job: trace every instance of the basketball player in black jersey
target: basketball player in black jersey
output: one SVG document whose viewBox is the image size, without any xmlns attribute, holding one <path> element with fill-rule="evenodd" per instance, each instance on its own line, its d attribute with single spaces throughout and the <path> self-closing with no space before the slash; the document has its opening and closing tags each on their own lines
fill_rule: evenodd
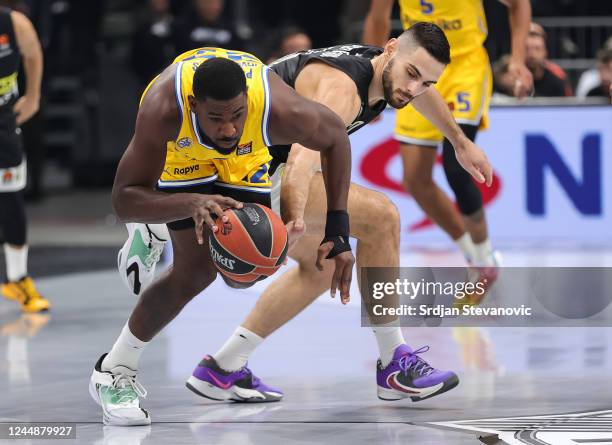
<svg viewBox="0 0 612 445">
<path fill-rule="evenodd" d="M 28 18 L 21 13 L 5 8 L 0 8 L 0 241 L 4 247 L 7 272 L 7 280 L 2 284 L 0 291 L 4 297 L 19 302 L 24 312 L 39 312 L 49 310 L 49 301 L 40 295 L 27 271 L 27 262 L 28 248 L 26 240 L 26 217 L 23 193 L 26 183 L 26 167 L 19 126 L 28 120 L 38 111 L 43 64 L 41 47 L 35 30 Z M 20 61 L 23 61 L 26 78 L 26 90 L 23 96 L 19 97 L 17 82 Z"/>
<path fill-rule="evenodd" d="M 352 133 L 379 115 L 388 104 L 397 109 L 413 103 L 423 115 L 438 127 L 453 144 L 458 161 L 479 182 L 491 183 L 491 168 L 483 151 L 467 138 L 455 122 L 447 106 L 433 86 L 450 60 L 448 41 L 438 26 L 427 23 L 417 23 L 397 39 L 392 39 L 382 48 L 357 45 L 344 45 L 309 51 L 288 56 L 272 64 L 271 68 L 301 95 L 324 104 L 334 111 L 344 120 L 348 132 Z M 215 362 L 220 372 L 232 372 L 244 367 L 250 355 L 262 340 L 291 319 L 328 289 L 333 268 L 313 255 L 323 232 L 326 212 L 325 191 L 317 153 L 295 143 L 287 156 L 286 147 L 271 148 L 273 163 L 273 208 L 275 203 L 274 188 L 280 192 L 280 211 L 293 239 L 302 235 L 289 251 L 290 256 L 300 264 L 280 276 L 267 288 L 248 317 L 210 361 Z M 458 377 L 450 371 L 440 371 L 430 366 L 418 355 L 427 349 L 412 350 L 405 342 L 401 330 L 393 318 L 383 317 L 376 321 L 374 331 L 380 351 L 377 373 L 378 396 L 386 401 L 409 397 L 415 401 L 441 394 L 458 384 Z M 386 280 L 394 283 L 399 265 L 400 218 L 396 208 L 385 195 L 355 184 L 350 185 L 348 208 L 351 219 L 351 235 L 357 238 L 357 268 L 372 266 L 388 267 L 392 271 Z M 216 387 L 210 390 L 217 398 L 222 388 Z"/>
</svg>

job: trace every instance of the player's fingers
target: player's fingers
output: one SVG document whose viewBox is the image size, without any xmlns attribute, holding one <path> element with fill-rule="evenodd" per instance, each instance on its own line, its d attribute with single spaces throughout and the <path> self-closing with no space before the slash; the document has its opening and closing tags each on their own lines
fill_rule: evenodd
<svg viewBox="0 0 612 445">
<path fill-rule="evenodd" d="M 218 227 L 209 212 L 204 215 L 204 221 L 209 228 L 215 233 L 218 231 Z"/>
<path fill-rule="evenodd" d="M 473 165 L 470 169 L 470 173 L 478 183 L 482 183 L 485 182 L 485 178 L 477 165 Z"/>
<path fill-rule="evenodd" d="M 352 264 L 347 264 L 344 268 L 341 279 L 340 286 L 341 296 L 341 300 L 343 304 L 347 304 L 350 300 L 350 286 L 352 279 Z"/>
<path fill-rule="evenodd" d="M 201 215 L 197 215 L 195 219 L 195 227 L 196 237 L 198 244 L 202 245 L 203 243 L 203 229 L 204 221 Z"/>
<path fill-rule="evenodd" d="M 233 199 L 229 197 L 223 197 L 222 203 L 225 209 L 226 208 L 238 208 L 238 209 L 243 207 L 243 203 Z"/>
<path fill-rule="evenodd" d="M 489 162 L 487 162 L 484 168 L 484 174 L 486 182 L 487 187 L 489 187 L 492 185 L 493 177 L 493 172 L 492 167 Z"/>
<path fill-rule="evenodd" d="M 207 208 L 208 208 L 209 213 L 213 214 L 218 218 L 225 222 L 229 220 L 229 219 L 225 214 L 224 216 L 224 211 L 223 209 L 217 202 L 213 201 L 209 201 Z"/>
<path fill-rule="evenodd" d="M 341 261 L 336 261 L 336 265 L 332 279 L 331 283 L 330 292 L 332 298 L 335 298 L 338 287 L 339 284 L 342 276 L 342 271 L 344 267 L 343 262 Z"/>
<path fill-rule="evenodd" d="M 319 271 L 323 271 L 323 261 L 327 256 L 331 250 L 333 246 L 333 242 L 328 242 L 324 244 L 320 246 L 319 246 L 317 254 L 316 266 Z"/>
</svg>

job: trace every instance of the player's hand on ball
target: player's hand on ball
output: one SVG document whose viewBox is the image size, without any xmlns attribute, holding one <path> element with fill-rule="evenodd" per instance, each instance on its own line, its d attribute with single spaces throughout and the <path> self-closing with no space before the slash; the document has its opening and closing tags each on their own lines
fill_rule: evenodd
<svg viewBox="0 0 612 445">
<path fill-rule="evenodd" d="M 492 168 L 484 151 L 466 137 L 465 137 L 463 141 L 455 147 L 455 154 L 459 163 L 477 182 L 481 183 L 485 182 L 487 186 L 490 186 L 492 182 Z"/>
<path fill-rule="evenodd" d="M 204 238 L 203 233 L 205 224 L 215 233 L 220 229 L 215 221 L 215 217 L 220 217 L 222 222 L 226 222 L 229 220 L 227 216 L 223 215 L 224 210 L 231 208 L 235 208 L 239 209 L 243 207 L 243 204 L 231 198 L 218 195 L 202 195 L 194 194 L 193 217 L 195 224 L 196 237 L 199 244 L 204 244 Z"/>
<path fill-rule="evenodd" d="M 334 299 L 339 286 L 340 288 L 341 303 L 346 304 L 350 301 L 350 294 L 349 292 L 352 279 L 352 272 L 355 261 L 352 251 L 348 250 L 338 254 L 330 259 L 335 260 L 335 270 L 332 279 L 330 294 Z M 322 261 L 327 257 L 334 247 L 334 241 L 328 241 L 323 243 L 319 246 L 316 266 L 320 272 L 324 269 Z"/>
</svg>

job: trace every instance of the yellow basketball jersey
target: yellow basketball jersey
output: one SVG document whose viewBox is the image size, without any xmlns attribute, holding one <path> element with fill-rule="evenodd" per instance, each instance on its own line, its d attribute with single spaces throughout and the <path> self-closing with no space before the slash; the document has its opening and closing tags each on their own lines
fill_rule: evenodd
<svg viewBox="0 0 612 445">
<path fill-rule="evenodd" d="M 451 51 L 451 58 L 471 52 L 482 46 L 487 36 L 487 25 L 482 0 L 399 0 L 401 18 L 404 29 L 406 29 L 416 22 L 432 22 L 441 27 L 449 40 Z"/>
<path fill-rule="evenodd" d="M 175 70 L 175 96 L 181 115 L 181 126 L 176 140 L 167 141 L 167 152 L 164 170 L 158 184 L 161 187 L 173 187 L 197 185 L 218 180 L 232 184 L 240 184 L 254 172 L 259 171 L 261 166 L 266 164 L 272 159 L 267 148 L 271 144 L 268 135 L 268 127 L 270 108 L 270 92 L 268 80 L 268 67 L 253 55 L 243 52 L 214 48 L 199 48 L 179 55 L 174 61 Z M 236 149 L 231 154 L 223 154 L 206 144 L 202 137 L 195 113 L 190 109 L 188 97 L 193 94 L 193 76 L 197 67 L 208 59 L 218 57 L 228 58 L 239 64 L 244 70 L 247 82 L 248 112 L 243 133 Z"/>
</svg>

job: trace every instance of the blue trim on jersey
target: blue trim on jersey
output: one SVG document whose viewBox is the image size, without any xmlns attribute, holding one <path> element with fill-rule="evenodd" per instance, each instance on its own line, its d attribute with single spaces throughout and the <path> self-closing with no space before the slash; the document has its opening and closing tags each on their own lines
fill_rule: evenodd
<svg viewBox="0 0 612 445">
<path fill-rule="evenodd" d="M 182 95 L 182 72 L 183 62 L 179 62 L 176 69 L 175 74 L 175 96 L 180 113 L 181 127 L 183 122 L 184 108 L 183 100 Z"/>
<path fill-rule="evenodd" d="M 269 147 L 272 145 L 270 141 L 268 133 L 269 125 L 269 117 L 271 105 L 270 89 L 268 76 L 269 74 L 269 69 L 266 65 L 262 65 L 262 72 L 261 74 L 264 86 L 264 113 L 262 121 L 262 136 L 264 144 Z"/>
<path fill-rule="evenodd" d="M 262 176 L 263 176 L 267 173 L 268 173 L 270 163 L 269 162 L 267 163 L 262 165 L 258 171 L 254 174 L 252 176 L 249 181 L 251 183 L 261 183 L 266 181 L 261 181 Z"/>
</svg>

